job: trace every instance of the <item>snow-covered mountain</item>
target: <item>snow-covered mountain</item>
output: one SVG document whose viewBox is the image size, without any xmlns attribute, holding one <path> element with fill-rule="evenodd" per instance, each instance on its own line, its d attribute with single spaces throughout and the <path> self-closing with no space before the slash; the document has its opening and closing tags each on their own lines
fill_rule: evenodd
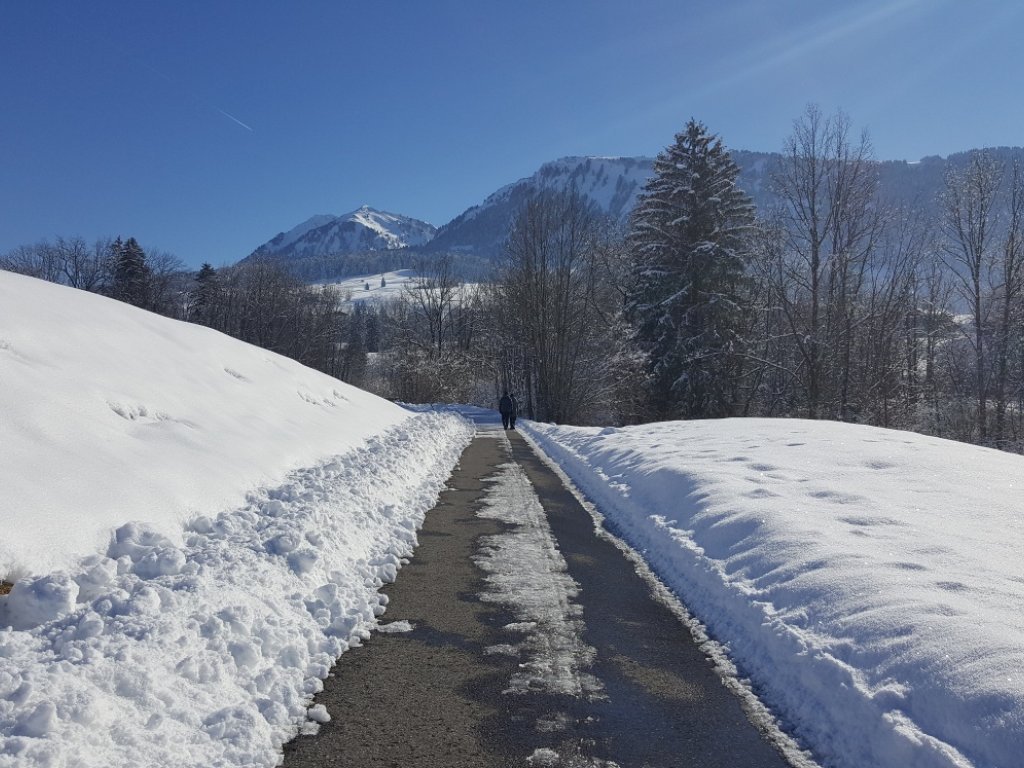
<svg viewBox="0 0 1024 768">
<path fill-rule="evenodd" d="M 384 251 L 406 247 L 429 253 L 451 252 L 486 263 L 500 255 L 513 217 L 525 202 L 537 193 L 576 190 L 599 211 L 624 225 L 653 169 L 654 157 L 598 157 L 572 156 L 545 163 L 534 174 L 506 185 L 438 229 L 420 221 L 403 216 L 382 213 L 366 207 L 342 217 L 315 216 L 258 248 L 254 255 L 267 255 L 289 260 L 370 251 Z M 936 215 L 946 169 L 967 163 L 970 151 L 943 157 L 928 157 L 916 162 L 881 161 L 877 167 L 881 195 L 887 200 L 921 208 L 926 215 Z M 761 212 L 778 203 L 769 185 L 772 166 L 782 159 L 778 153 L 730 150 L 740 170 L 738 182 Z M 1024 148 L 998 148 L 988 150 L 1008 166 L 1024 159 Z M 394 269 L 403 266 L 391 264 L 380 269 Z"/>
<path fill-rule="evenodd" d="M 510 223 L 516 213 L 528 199 L 540 192 L 560 192 L 574 188 L 600 211 L 616 218 L 625 218 L 635 205 L 636 198 L 652 171 L 653 158 L 642 157 L 567 157 L 545 164 L 533 175 L 504 186 L 439 229 L 436 237 L 425 248 L 429 251 L 467 251 L 485 255 L 493 255 L 500 251 Z"/>
<path fill-rule="evenodd" d="M 354 253 L 391 250 L 426 245 L 434 236 L 437 230 L 432 224 L 406 216 L 380 211 L 368 206 L 364 206 L 354 211 L 340 216 L 324 214 L 314 216 L 286 232 L 282 232 L 256 249 L 250 257 L 270 257 L 286 260 Z"/>
<path fill-rule="evenodd" d="M 535 174 L 503 187 L 440 228 L 436 237 L 423 248 L 428 251 L 464 251 L 491 258 L 499 253 L 513 218 L 526 200 L 539 193 L 568 191 L 574 189 L 600 213 L 622 223 L 626 221 L 647 181 L 653 173 L 654 158 L 645 156 L 631 157 L 567 157 L 544 164 Z M 758 203 L 764 201 L 768 193 L 765 181 L 771 157 L 769 153 L 737 151 L 732 153 L 741 170 L 739 184 Z"/>
</svg>

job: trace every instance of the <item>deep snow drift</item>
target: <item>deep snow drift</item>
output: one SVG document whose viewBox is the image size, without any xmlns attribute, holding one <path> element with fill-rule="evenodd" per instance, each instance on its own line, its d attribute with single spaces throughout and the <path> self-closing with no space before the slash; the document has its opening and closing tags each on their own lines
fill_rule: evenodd
<svg viewBox="0 0 1024 768">
<path fill-rule="evenodd" d="M 607 518 L 608 526 L 635 547 L 730 655 L 777 716 L 826 766 L 878 767 L 1017 766 L 1024 752 L 1024 521 L 1020 491 L 1024 470 L 1023 457 L 909 433 L 859 426 L 797 420 L 734 419 L 721 421 L 673 422 L 618 429 L 567 428 L 528 423 L 523 426 Z"/>
<path fill-rule="evenodd" d="M 281 742 L 331 715 L 307 705 L 336 656 L 366 636 L 385 606 L 377 590 L 412 551 L 418 528 L 472 432 L 467 422 L 451 414 L 413 413 L 282 358 L 200 327 L 172 321 L 96 296 L 0 271 L 0 557 L 0 576 L 19 576 L 11 595 L 0 598 L 0 766 L 275 765 Z"/>
</svg>

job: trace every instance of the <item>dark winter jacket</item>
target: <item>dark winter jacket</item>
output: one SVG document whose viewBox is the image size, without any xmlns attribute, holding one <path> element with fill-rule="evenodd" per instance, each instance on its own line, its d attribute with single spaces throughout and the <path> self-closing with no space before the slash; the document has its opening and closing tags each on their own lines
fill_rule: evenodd
<svg viewBox="0 0 1024 768">
<path fill-rule="evenodd" d="M 499 405 L 499 412 L 505 416 L 514 412 L 514 401 L 508 394 L 504 394 L 500 400 Z"/>
<path fill-rule="evenodd" d="M 511 408 L 509 412 L 514 419 L 518 415 L 519 407 L 519 402 L 517 398 L 513 395 L 510 396 L 511 402 Z"/>
</svg>

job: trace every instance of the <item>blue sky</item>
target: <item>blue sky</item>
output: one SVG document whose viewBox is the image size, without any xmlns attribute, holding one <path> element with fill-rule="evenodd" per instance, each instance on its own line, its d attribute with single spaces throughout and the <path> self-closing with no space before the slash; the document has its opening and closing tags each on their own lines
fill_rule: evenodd
<svg viewBox="0 0 1024 768">
<path fill-rule="evenodd" d="M 90 2 L 0 0 L 0 251 L 53 236 L 133 235 L 146 247 L 170 251 L 192 265 L 232 263 L 272 236 L 317 213 L 343 213 L 365 204 L 443 224 L 499 187 L 534 172 L 542 162 L 567 155 L 654 155 L 692 115 L 703 121 L 732 148 L 777 150 L 808 102 L 847 111 L 855 126 L 869 129 L 878 159 L 913 159 L 975 147 L 1024 144 L 1023 56 L 1024 5 L 1016 0 L 739 0 L 589 0 L 324 2 L 253 0 Z"/>
</svg>

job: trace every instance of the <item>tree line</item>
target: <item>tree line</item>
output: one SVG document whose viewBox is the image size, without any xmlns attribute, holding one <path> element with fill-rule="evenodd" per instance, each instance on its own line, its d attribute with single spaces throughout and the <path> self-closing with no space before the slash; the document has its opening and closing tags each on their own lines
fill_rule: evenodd
<svg viewBox="0 0 1024 768">
<path fill-rule="evenodd" d="M 525 203 L 510 225 L 503 262 L 493 279 L 474 288 L 473 299 L 404 308 L 407 318 L 451 313 L 450 323 L 404 321 L 389 346 L 409 388 L 391 389 L 397 396 L 424 399 L 493 402 L 502 389 L 516 391 L 528 417 L 567 423 L 618 424 L 652 420 L 751 416 L 829 419 L 905 429 L 1017 451 L 1024 447 L 1024 180 L 1020 167 L 981 150 L 948 169 L 939 200 L 912 205 L 885 200 L 868 134 L 855 132 L 847 116 L 810 107 L 795 122 L 781 158 L 769 175 L 774 203 L 758 211 L 737 184 L 738 170 L 721 139 L 697 121 L 690 121 L 661 154 L 625 230 L 602 219 L 576 192 L 538 194 Z M 443 270 L 429 278 L 440 296 L 459 296 L 456 280 Z M 472 328 L 466 336 L 445 329 Z"/>
<path fill-rule="evenodd" d="M 486 279 L 468 283 L 460 255 L 417 256 L 417 280 L 391 302 L 352 301 L 332 287 L 309 285 L 279 263 L 250 259 L 234 266 L 188 273 L 172 256 L 144 252 L 132 238 L 94 243 L 71 239 L 17 249 L 0 259 L 0 266 L 107 295 L 169 316 L 202 324 L 280 353 L 386 397 L 409 402 L 467 402 L 493 406 L 503 389 L 517 393 L 526 418 L 580 424 L 622 424 L 662 419 L 750 416 L 823 418 L 907 429 L 1017 451 L 1024 445 L 1024 181 L 1020 168 L 981 150 L 948 171 L 936 218 L 934 201 L 898 205 L 883 198 L 869 136 L 855 133 L 848 117 L 809 107 L 798 120 L 770 177 L 773 204 L 757 209 L 737 184 L 738 170 L 721 139 L 692 119 L 660 156 L 626 226 L 605 219 L 576 191 L 539 193 L 524 203 L 509 227 L 503 259 Z"/>
<path fill-rule="evenodd" d="M 634 213 L 629 238 L 635 281 L 627 302 L 639 347 L 647 354 L 652 413 L 671 418 L 760 415 L 823 418 L 901 428 L 1020 451 L 1024 434 L 1024 318 L 1022 311 L 1024 182 L 1019 165 L 1006 166 L 985 150 L 971 154 L 966 165 L 948 170 L 936 220 L 911 207 L 891 204 L 882 197 L 868 135 L 855 135 L 845 114 L 826 115 L 812 105 L 798 121 L 770 178 L 776 204 L 756 214 L 736 184 L 737 170 L 717 137 L 693 120 L 659 158 L 656 171 Z"/>
</svg>

